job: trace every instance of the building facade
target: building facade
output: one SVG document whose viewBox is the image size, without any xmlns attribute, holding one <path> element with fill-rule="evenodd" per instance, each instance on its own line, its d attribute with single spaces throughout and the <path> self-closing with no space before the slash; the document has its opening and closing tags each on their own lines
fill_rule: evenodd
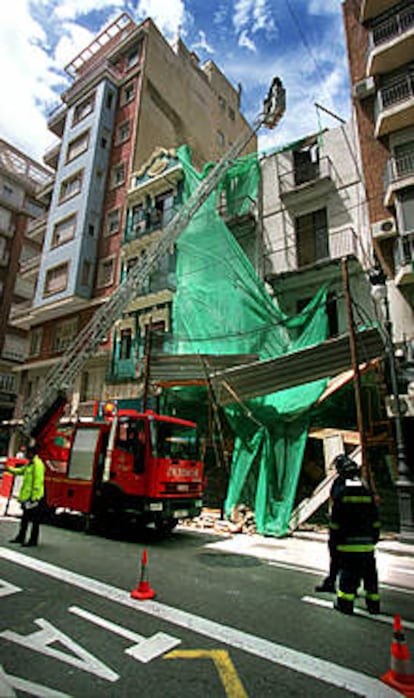
<svg viewBox="0 0 414 698">
<path fill-rule="evenodd" d="M 386 275 L 394 341 L 407 355 L 411 355 L 414 336 L 414 84 L 412 63 L 414 55 L 414 3 L 410 1 L 396 2 L 392 0 L 344 0 L 343 9 L 350 73 L 353 107 L 358 126 L 359 141 L 369 214 L 371 233 L 376 258 Z"/>
<path fill-rule="evenodd" d="M 13 414 L 18 386 L 15 369 L 24 362 L 27 351 L 27 333 L 11 324 L 9 317 L 17 305 L 27 308 L 33 296 L 34 290 L 34 281 L 20 273 L 21 268 L 34 256 L 39 254 L 40 248 L 36 241 L 31 239 L 29 231 L 45 216 L 46 208 L 38 197 L 38 191 L 50 177 L 50 171 L 5 141 L 0 140 L 0 422 L 10 420 Z M 8 439 L 8 429 L 0 429 L 0 454 L 6 451 Z"/>
<path fill-rule="evenodd" d="M 158 148 L 170 149 L 185 144 L 191 148 L 196 166 L 219 158 L 243 130 L 249 128 L 240 111 L 240 92 L 232 86 L 212 61 L 201 67 L 197 56 L 189 51 L 180 39 L 172 48 L 149 19 L 138 25 L 124 12 L 65 68 L 71 79 L 71 85 L 61 96 L 62 103 L 50 116 L 48 125 L 59 141 L 45 154 L 45 161 L 55 169 L 54 185 L 42 193 L 50 198 L 49 212 L 43 228 L 38 228 L 39 239 L 43 236 L 42 253 L 36 271 L 36 288 L 30 310 L 16 310 L 13 315 L 13 325 L 30 332 L 29 354 L 22 368 L 17 415 L 45 374 L 92 315 L 116 288 L 126 267 L 125 240 L 131 237 L 131 215 L 137 221 L 140 213 L 133 210 L 137 176 Z M 72 399 L 72 410 L 76 412 L 79 402 L 102 397 L 106 392 L 105 383 L 112 378 L 113 348 L 112 335 L 102 338 L 100 351 L 90 360 L 75 384 Z M 153 237 L 165 223 L 171 199 L 161 197 L 157 187 L 150 187 L 141 202 L 152 209 L 151 232 Z M 253 137 L 249 149 L 256 150 L 256 141 Z M 146 303 L 159 305 L 157 296 Z M 123 327 L 115 332 L 116 341 L 120 331 L 126 337 Z M 145 323 L 141 320 L 140 331 L 145 334 Z"/>
</svg>

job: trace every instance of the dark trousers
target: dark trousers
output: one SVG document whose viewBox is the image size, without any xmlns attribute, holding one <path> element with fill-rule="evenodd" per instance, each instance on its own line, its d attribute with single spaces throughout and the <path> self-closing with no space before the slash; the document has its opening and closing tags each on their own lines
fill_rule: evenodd
<svg viewBox="0 0 414 698">
<path fill-rule="evenodd" d="M 339 609 L 346 613 L 352 613 L 354 601 L 359 584 L 363 582 L 366 598 L 366 603 L 368 611 L 375 613 L 379 612 L 378 578 L 374 551 L 365 553 L 345 552 L 340 553 L 339 562 L 339 582 L 337 598 L 337 604 Z"/>
<path fill-rule="evenodd" d="M 30 509 L 24 507 L 24 503 L 22 504 L 23 508 L 23 512 L 21 520 L 19 532 L 17 538 L 19 542 L 24 543 L 29 525 L 31 522 L 31 530 L 29 540 L 28 542 L 32 545 L 37 545 L 43 509 L 43 503 L 40 499 L 37 506 Z"/>
</svg>

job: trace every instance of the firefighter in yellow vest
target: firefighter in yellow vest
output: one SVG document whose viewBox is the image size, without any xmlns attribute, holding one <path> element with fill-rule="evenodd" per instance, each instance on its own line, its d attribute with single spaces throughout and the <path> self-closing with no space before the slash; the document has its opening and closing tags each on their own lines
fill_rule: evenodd
<svg viewBox="0 0 414 698">
<path fill-rule="evenodd" d="M 338 488 L 333 499 L 330 526 L 332 540 L 338 555 L 339 581 L 337 590 L 336 609 L 345 614 L 352 614 L 357 590 L 362 579 L 364 587 L 366 606 L 369 613 L 376 614 L 380 612 L 380 599 L 378 591 L 378 578 L 375 557 L 375 547 L 379 537 L 380 524 L 377 507 L 373 494 L 361 479 L 358 465 L 347 456 L 341 455 L 334 460 L 340 478 Z"/>
<path fill-rule="evenodd" d="M 25 465 L 13 467 L 7 467 L 7 471 L 14 475 L 23 475 L 22 484 L 19 492 L 18 499 L 22 507 L 23 511 L 18 535 L 9 542 L 15 543 L 19 543 L 24 546 L 36 546 L 38 542 L 41 517 L 44 509 L 44 485 L 45 465 L 41 459 L 37 454 L 35 447 L 27 447 L 27 454 L 28 461 Z M 31 530 L 28 542 L 26 542 L 26 536 L 29 524 L 31 522 Z"/>
</svg>

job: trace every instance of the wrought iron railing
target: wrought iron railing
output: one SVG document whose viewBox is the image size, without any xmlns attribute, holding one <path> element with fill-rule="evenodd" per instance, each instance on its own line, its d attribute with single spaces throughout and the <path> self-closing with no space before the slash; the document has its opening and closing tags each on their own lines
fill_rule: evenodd
<svg viewBox="0 0 414 698">
<path fill-rule="evenodd" d="M 377 46 L 386 42 L 404 33 L 414 26 L 414 6 L 411 5 L 397 12 L 392 16 L 380 22 L 375 26 L 373 28 L 371 34 L 371 41 L 373 46 Z"/>
</svg>

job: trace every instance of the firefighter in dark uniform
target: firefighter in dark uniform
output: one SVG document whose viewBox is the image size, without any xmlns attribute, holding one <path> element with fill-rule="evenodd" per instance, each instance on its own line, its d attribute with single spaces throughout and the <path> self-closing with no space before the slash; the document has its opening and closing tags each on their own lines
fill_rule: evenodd
<svg viewBox="0 0 414 698">
<path fill-rule="evenodd" d="M 345 614 L 352 614 L 357 590 L 362 579 L 364 587 L 366 606 L 369 613 L 376 614 L 380 613 L 380 599 L 378 591 L 378 578 L 375 557 L 375 547 L 379 537 L 380 525 L 377 506 L 373 494 L 361 479 L 358 465 L 348 457 L 341 455 L 335 458 L 335 465 L 340 476 L 332 505 L 330 528 L 332 541 L 338 556 L 339 580 L 337 592 L 336 609 Z"/>
</svg>

